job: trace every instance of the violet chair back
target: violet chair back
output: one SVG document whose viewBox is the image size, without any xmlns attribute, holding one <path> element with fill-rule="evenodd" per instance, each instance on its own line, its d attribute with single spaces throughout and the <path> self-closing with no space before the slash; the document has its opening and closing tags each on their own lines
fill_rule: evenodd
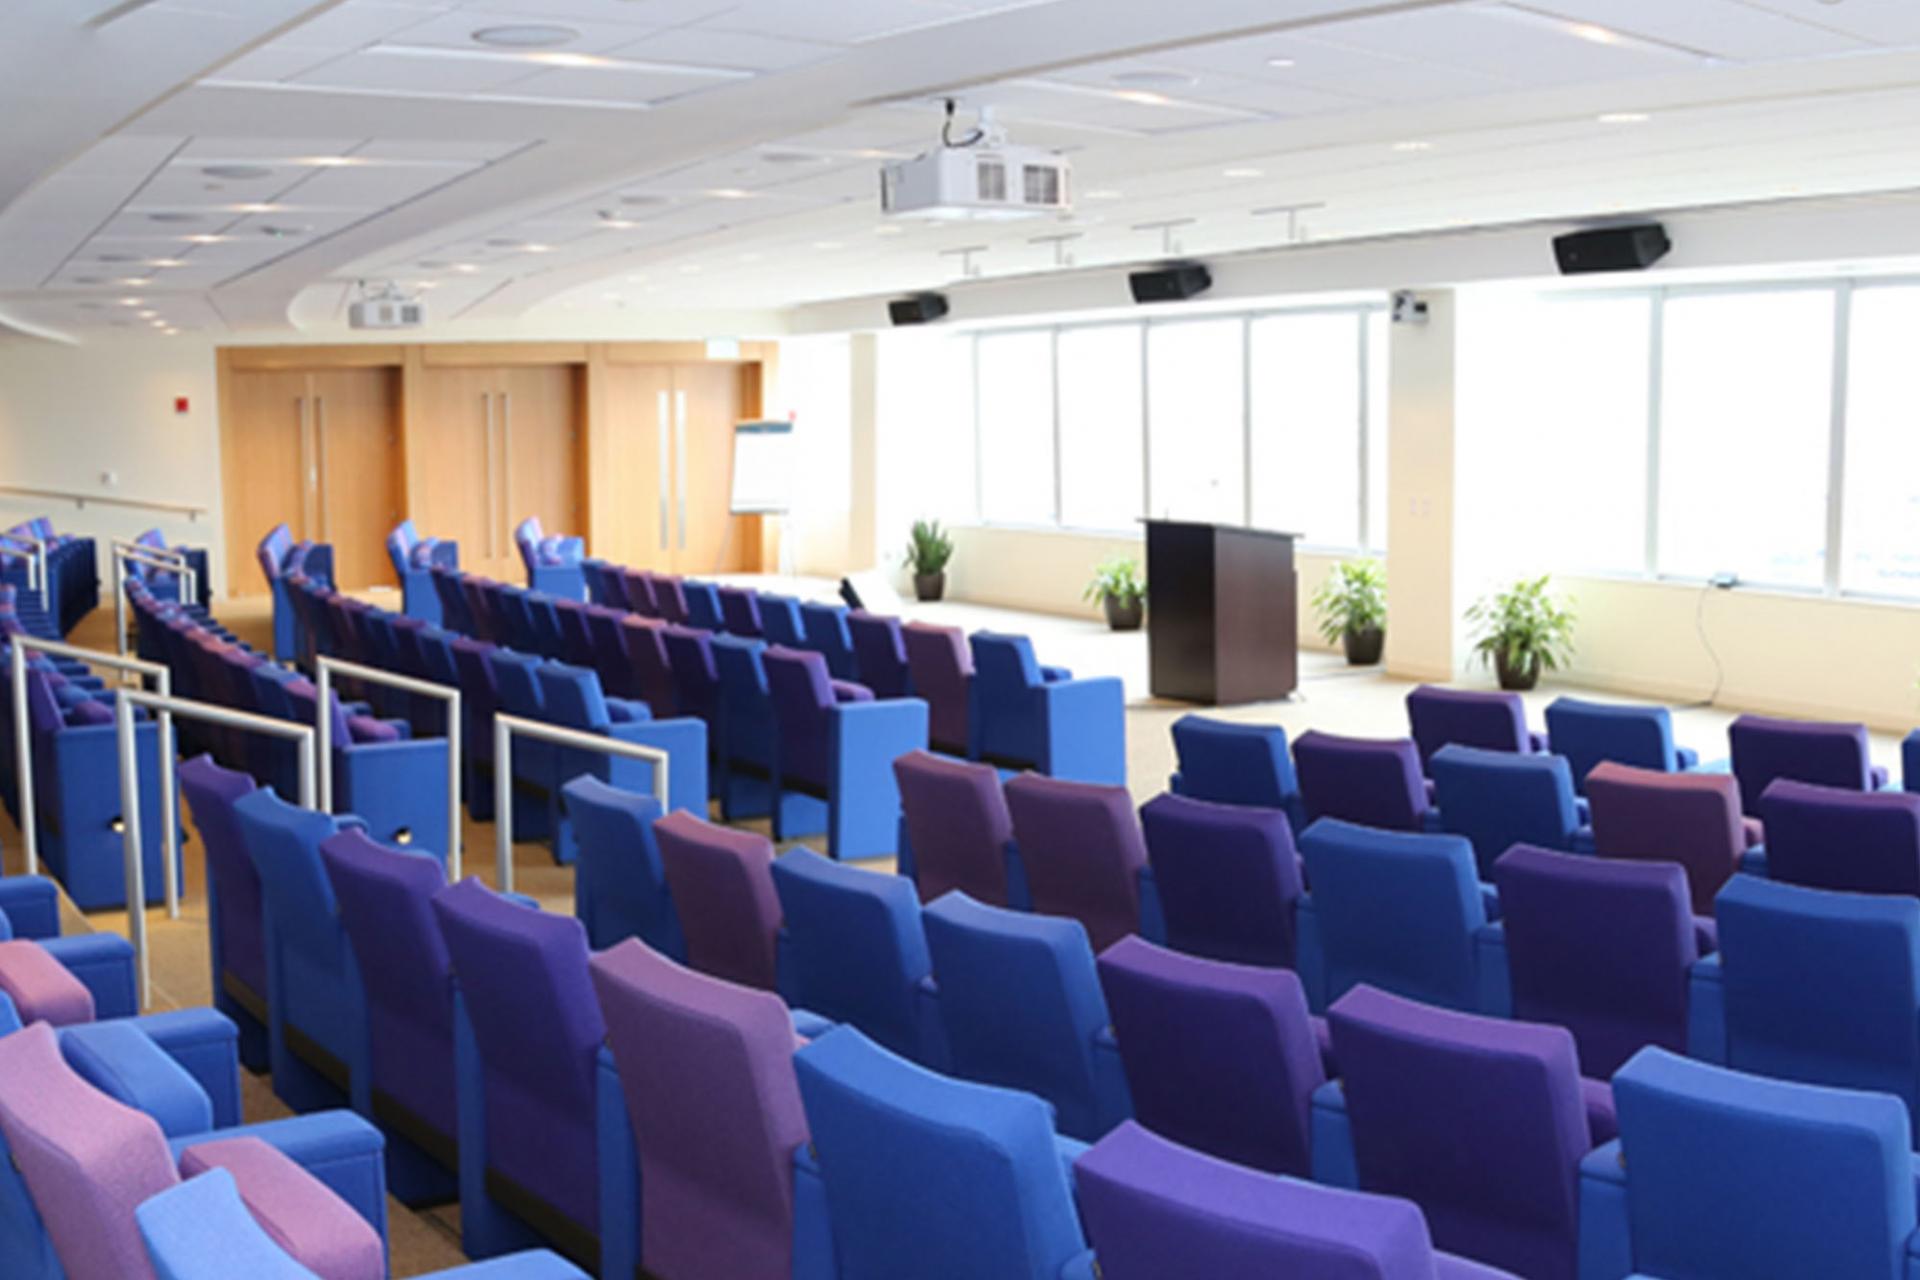
<svg viewBox="0 0 1920 1280">
<path fill-rule="evenodd" d="M 1920 895 L 1920 794 L 1905 792 L 1870 792 L 1820 785 L 1782 778 L 1769 785 L 1761 799 L 1760 813 L 1765 826 L 1767 875 L 1772 879 L 1811 887 L 1865 893 Z"/>
<path fill-rule="evenodd" d="M 914 695 L 928 701 L 930 741 L 936 750 L 964 757 L 971 756 L 969 706 L 974 672 L 971 653 L 965 632 L 959 628 L 909 622 L 901 630 Z"/>
<path fill-rule="evenodd" d="M 664 869 L 685 940 L 689 965 L 699 971 L 743 985 L 771 991 L 777 988 L 776 940 L 782 917 L 779 898 L 772 879 L 773 845 L 765 836 L 709 823 L 681 810 L 656 820 L 654 828 Z"/>
<path fill-rule="evenodd" d="M 1873 791 L 1886 782 L 1886 774 L 1871 764 L 1867 731 L 1863 724 L 1831 723 L 1771 718 L 1748 714 L 1738 717 L 1728 728 L 1733 771 L 1738 780 L 1743 813 L 1759 816 L 1763 793 L 1772 782 L 1781 778 L 1860 791 Z"/>
<path fill-rule="evenodd" d="M 1311 730 L 1294 739 L 1293 752 L 1304 810 L 1309 821 L 1330 818 L 1388 830 L 1419 831 L 1430 806 L 1417 749 L 1412 739 L 1367 739 L 1339 736 Z"/>
<path fill-rule="evenodd" d="M 908 696 L 912 690 L 902 624 L 898 618 L 873 614 L 855 608 L 845 616 L 861 682 L 882 699 Z"/>
<path fill-rule="evenodd" d="M 901 797 L 904 827 L 912 853 L 916 886 L 922 903 L 931 902 L 954 889 L 980 902 L 1003 907 L 1009 905 L 1008 850 L 1014 830 L 998 771 L 989 765 L 968 763 L 918 750 L 895 759 L 893 769 Z"/>
<path fill-rule="evenodd" d="M 1145 842 L 1126 787 L 1077 782 L 1026 774 L 1007 781 L 1004 791 L 1035 912 L 1076 918 L 1083 924 L 1096 953 L 1141 927 L 1140 871 L 1147 865 Z"/>
<path fill-rule="evenodd" d="M 1281 810 L 1209 802 L 1165 793 L 1140 808 L 1140 821 L 1166 924 L 1167 941 L 1175 950 L 1223 961 L 1288 968 L 1295 963 L 1295 909 L 1303 891 L 1301 863 L 1287 815 Z"/>
<path fill-rule="evenodd" d="M 1518 693 L 1459 689 L 1422 684 L 1408 693 L 1406 699 L 1411 735 L 1417 744 L 1423 766 L 1443 747 L 1454 744 L 1491 750 L 1525 753 L 1535 750 L 1535 742 L 1526 724 L 1524 703 Z"/>
<path fill-rule="evenodd" d="M 1697 915 L 1712 915 L 1714 897 L 1734 873 L 1747 844 L 1737 785 L 1732 775 L 1710 773 L 1664 773 L 1607 762 L 1598 766 L 1588 775 L 1587 786 L 1596 852 L 1602 857 L 1677 862 L 1686 869 L 1693 909 Z"/>
</svg>

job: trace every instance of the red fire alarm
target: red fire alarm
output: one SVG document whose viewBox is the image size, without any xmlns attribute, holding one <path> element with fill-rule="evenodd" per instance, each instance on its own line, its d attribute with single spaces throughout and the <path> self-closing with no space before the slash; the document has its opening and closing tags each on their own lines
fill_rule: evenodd
<svg viewBox="0 0 1920 1280">
<path fill-rule="evenodd" d="M 179 396 L 174 398 L 174 412 L 178 415 L 186 415 L 190 410 L 190 405 L 189 398 L 185 396 Z"/>
</svg>

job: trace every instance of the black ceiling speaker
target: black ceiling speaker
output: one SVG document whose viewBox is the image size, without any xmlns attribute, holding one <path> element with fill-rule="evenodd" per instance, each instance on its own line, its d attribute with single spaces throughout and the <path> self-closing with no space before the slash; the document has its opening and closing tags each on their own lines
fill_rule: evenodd
<svg viewBox="0 0 1920 1280">
<path fill-rule="evenodd" d="M 1185 300 L 1199 295 L 1211 287 L 1212 279 L 1207 266 L 1196 263 L 1182 263 L 1151 270 L 1137 271 L 1129 274 L 1129 284 L 1135 303 L 1153 303 Z"/>
<path fill-rule="evenodd" d="M 1637 225 L 1606 228 L 1557 236 L 1553 243 L 1560 273 L 1569 275 L 1645 269 L 1664 257 L 1671 249 L 1671 242 L 1663 226 L 1657 222 Z"/>
<path fill-rule="evenodd" d="M 949 308 L 948 300 L 941 294 L 928 292 L 893 300 L 889 304 L 889 312 L 892 323 L 897 326 L 922 324 L 939 320 L 948 314 Z"/>
</svg>

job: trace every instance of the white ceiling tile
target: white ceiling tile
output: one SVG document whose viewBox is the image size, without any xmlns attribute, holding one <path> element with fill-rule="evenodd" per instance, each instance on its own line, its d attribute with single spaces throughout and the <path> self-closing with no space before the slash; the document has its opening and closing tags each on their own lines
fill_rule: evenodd
<svg viewBox="0 0 1920 1280">
<path fill-rule="evenodd" d="M 281 41 L 266 44 L 223 65 L 214 74 L 214 78 L 225 81 L 249 81 L 278 82 L 287 80 L 338 55 L 339 49 Z"/>
<path fill-rule="evenodd" d="M 1396 102 L 1443 99 L 1497 91 L 1506 84 L 1500 77 L 1435 61 L 1389 56 L 1304 35 L 1246 38 L 1189 46 L 1168 54 L 1168 64 L 1198 71 L 1219 71 L 1238 78 L 1348 97 L 1365 102 Z"/>
<path fill-rule="evenodd" d="M 527 63 L 443 57 L 414 57 L 367 51 L 345 55 L 294 78 L 293 83 L 310 86 L 423 93 L 480 93 L 497 91 L 529 75 Z"/>
<path fill-rule="evenodd" d="M 1896 46 L 1920 45 L 1920 6 L 1909 0 L 1848 0 L 1844 3 L 1827 3 L 1822 0 L 1749 0 L 1756 6 L 1883 45 Z"/>
<path fill-rule="evenodd" d="M 831 57 L 842 51 L 840 45 L 698 28 L 679 28 L 659 32 L 612 51 L 616 56 L 768 72 L 789 69 Z"/>
<path fill-rule="evenodd" d="M 715 77 L 679 74 L 615 67 L 594 68 L 559 68 L 543 70 L 514 82 L 504 90 L 518 97 L 564 101 L 584 101 L 647 104 L 715 88 L 733 82 Z"/>
<path fill-rule="evenodd" d="M 561 25 L 579 34 L 565 43 L 542 47 L 539 52 L 602 53 L 647 35 L 653 28 L 639 22 L 624 22 L 571 20 L 561 24 L 551 23 L 538 15 L 525 15 L 504 4 L 490 9 L 459 9 L 432 16 L 405 29 L 382 43 L 489 51 L 495 48 L 473 40 L 474 32 L 491 27 L 521 25 Z"/>
<path fill-rule="evenodd" d="M 1601 23 L 1619 32 L 1666 41 L 1740 61 L 1814 57 L 1851 52 L 1864 47 L 1864 41 L 1828 27 L 1815 26 L 1738 0 L 1609 0 L 1603 5 L 1590 0 L 1528 0 L 1531 8 L 1580 21 Z M 1803 9 L 1829 14 L 1843 12 L 1832 5 L 1808 4 Z"/>
<path fill-rule="evenodd" d="M 876 39 L 951 18 L 955 11 L 927 0 L 832 0 L 828 3 L 787 0 L 744 0 L 740 4 L 703 24 L 712 28 L 795 39 L 855 43 Z"/>
<path fill-rule="evenodd" d="M 355 156 L 379 160 L 455 163 L 482 163 L 497 159 L 521 148 L 522 143 L 462 138 L 425 141 L 389 139 L 370 140 L 354 152 Z"/>
<path fill-rule="evenodd" d="M 192 137 L 179 152 L 178 159 L 183 162 L 248 161 L 271 163 L 319 155 L 338 155 L 354 150 L 362 140 L 355 138 L 288 138 L 276 136 L 249 137 L 217 135 Z"/>
<path fill-rule="evenodd" d="M 401 203 L 457 178 L 463 173 L 461 169 L 407 165 L 367 165 L 363 166 L 331 167 L 312 170 L 286 194 L 286 201 L 296 204 L 365 208 L 381 208 Z"/>
<path fill-rule="evenodd" d="M 1493 6 L 1431 8 L 1329 23 L 1313 28 L 1313 41 L 1420 62 L 1435 62 L 1501 78 L 1513 86 L 1562 84 L 1576 80 L 1616 79 L 1700 69 L 1701 61 L 1676 51 L 1628 43 L 1604 44 L 1582 38 L 1560 22 L 1497 5 Z"/>
<path fill-rule="evenodd" d="M 367 46 L 433 17 L 448 6 L 393 3 L 388 0 L 348 0 L 348 2 L 326 10 L 282 37 L 282 42 L 306 48 L 318 48 L 345 51 Z"/>
</svg>

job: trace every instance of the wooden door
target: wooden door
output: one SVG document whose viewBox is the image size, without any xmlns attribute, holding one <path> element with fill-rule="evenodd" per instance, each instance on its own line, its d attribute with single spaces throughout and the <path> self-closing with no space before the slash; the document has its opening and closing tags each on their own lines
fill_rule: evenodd
<svg viewBox="0 0 1920 1280">
<path fill-rule="evenodd" d="M 386 536 L 399 521 L 402 507 L 402 459 L 399 436 L 399 370 L 373 367 L 319 371 L 311 374 L 313 474 L 318 486 L 313 502 L 319 528 L 312 535 L 333 545 L 336 583 L 344 591 L 397 583 L 385 545 Z"/>
<path fill-rule="evenodd" d="M 229 595 L 258 595 L 270 590 L 255 553 L 258 543 L 277 523 L 287 522 L 296 540 L 313 536 L 308 502 L 310 413 L 312 408 L 307 374 L 300 371 L 235 371 L 231 377 L 229 420 L 225 432 L 225 513 Z"/>
<path fill-rule="evenodd" d="M 518 580 L 517 557 L 501 523 L 503 502 L 498 473 L 498 372 L 491 368 L 429 366 L 420 374 L 421 390 L 415 402 L 418 420 L 409 422 L 416 468 L 412 517 L 422 536 L 457 540 L 462 568 L 488 576 Z"/>
<path fill-rule="evenodd" d="M 684 574 L 736 572 L 758 563 L 758 547 L 750 546 L 743 520 L 730 514 L 733 434 L 741 408 L 738 366 L 717 364 L 676 365 L 673 370 L 674 490 L 676 494 L 673 535 L 675 569 Z"/>
<path fill-rule="evenodd" d="M 581 535 L 584 531 L 580 458 L 582 403 L 580 370 L 574 365 L 524 365 L 498 370 L 500 487 L 503 495 L 501 534 L 509 553 L 514 553 L 512 531 L 526 517 L 537 517 L 547 535 Z"/>
<path fill-rule="evenodd" d="M 610 509 L 600 526 L 606 533 L 607 548 L 594 547 L 596 553 L 626 567 L 670 571 L 674 564 L 672 545 L 674 506 L 671 473 L 673 368 L 664 364 L 608 365 L 607 426 L 602 476 Z"/>
</svg>

